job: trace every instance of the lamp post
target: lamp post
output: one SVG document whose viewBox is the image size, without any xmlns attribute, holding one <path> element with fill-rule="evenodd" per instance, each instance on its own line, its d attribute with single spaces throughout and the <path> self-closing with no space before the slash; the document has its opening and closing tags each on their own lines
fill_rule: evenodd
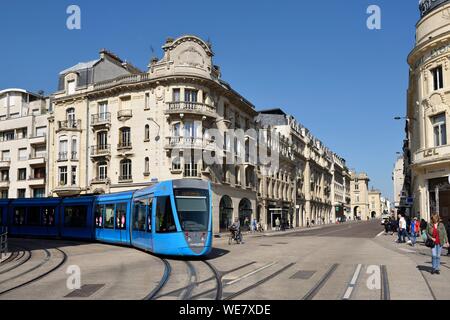
<svg viewBox="0 0 450 320">
<path fill-rule="evenodd" d="M 152 118 L 148 118 L 147 120 L 152 122 L 158 126 L 158 134 L 155 138 L 155 141 L 159 141 L 160 139 L 160 132 L 161 128 L 159 124 Z"/>
</svg>

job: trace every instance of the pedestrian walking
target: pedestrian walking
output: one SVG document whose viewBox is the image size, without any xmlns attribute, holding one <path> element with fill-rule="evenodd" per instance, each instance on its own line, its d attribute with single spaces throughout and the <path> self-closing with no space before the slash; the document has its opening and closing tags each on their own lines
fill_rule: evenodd
<svg viewBox="0 0 450 320">
<path fill-rule="evenodd" d="M 438 214 L 432 215 L 431 221 L 428 225 L 427 229 L 427 233 L 428 239 L 426 245 L 432 249 L 432 269 L 431 273 L 440 275 L 440 265 L 442 250 L 443 247 L 449 247 L 447 231 Z"/>
<path fill-rule="evenodd" d="M 411 221 L 410 228 L 410 237 L 411 245 L 414 247 L 417 241 L 417 237 L 420 231 L 420 226 L 417 217 L 416 217 Z"/>
<path fill-rule="evenodd" d="M 276 231 L 280 231 L 280 227 L 281 223 L 280 219 L 277 217 L 275 221 Z"/>
<path fill-rule="evenodd" d="M 449 218 L 447 225 L 447 230 L 446 228 L 447 234 L 448 237 L 450 234 L 450 220 Z M 447 256 L 450 256 L 450 245 L 447 250 Z"/>
<path fill-rule="evenodd" d="M 307 228 L 310 228 L 310 221 L 308 217 L 307 220 Z"/>
<path fill-rule="evenodd" d="M 406 221 L 402 214 L 399 214 L 398 217 L 398 238 L 397 242 L 400 243 L 405 243 L 406 222 Z"/>
<path fill-rule="evenodd" d="M 252 226 L 252 232 L 257 232 L 257 220 L 255 219 L 253 219 Z"/>
</svg>

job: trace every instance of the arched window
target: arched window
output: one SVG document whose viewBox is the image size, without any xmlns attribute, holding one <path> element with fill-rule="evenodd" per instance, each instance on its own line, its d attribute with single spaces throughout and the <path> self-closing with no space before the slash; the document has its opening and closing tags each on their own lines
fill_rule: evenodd
<svg viewBox="0 0 450 320">
<path fill-rule="evenodd" d="M 148 123 L 145 127 L 145 140 L 148 141 L 150 140 L 150 129 Z"/>
<path fill-rule="evenodd" d="M 119 145 L 120 148 L 130 148 L 131 146 L 131 129 L 128 127 L 122 127 L 124 128 L 120 128 Z"/>
<path fill-rule="evenodd" d="M 119 180 L 121 181 L 128 180 L 132 180 L 132 161 L 129 159 L 125 159 L 120 162 L 120 175 Z"/>
<path fill-rule="evenodd" d="M 172 170 L 175 171 L 181 170 L 181 164 L 180 157 L 175 157 L 172 161 Z"/>
<path fill-rule="evenodd" d="M 145 173 L 149 173 L 150 172 L 149 169 L 149 159 L 147 156 L 145 159 Z"/>
</svg>

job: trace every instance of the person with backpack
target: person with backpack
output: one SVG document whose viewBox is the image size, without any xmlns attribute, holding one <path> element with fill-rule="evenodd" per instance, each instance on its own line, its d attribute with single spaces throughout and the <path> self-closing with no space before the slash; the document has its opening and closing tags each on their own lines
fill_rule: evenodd
<svg viewBox="0 0 450 320">
<path fill-rule="evenodd" d="M 417 241 L 417 237 L 420 231 L 420 226 L 417 217 L 416 217 L 411 221 L 410 228 L 410 234 L 411 246 L 414 247 Z"/>
<path fill-rule="evenodd" d="M 447 231 L 438 214 L 432 216 L 431 221 L 427 227 L 427 234 L 428 238 L 426 242 L 427 247 L 431 248 L 432 252 L 432 268 L 431 274 L 440 274 L 440 265 L 442 250 L 443 247 L 449 247 Z"/>
</svg>

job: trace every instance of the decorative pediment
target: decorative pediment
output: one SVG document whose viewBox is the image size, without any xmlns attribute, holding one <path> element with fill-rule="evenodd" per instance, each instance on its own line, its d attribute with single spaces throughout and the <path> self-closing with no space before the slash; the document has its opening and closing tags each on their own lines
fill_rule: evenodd
<svg viewBox="0 0 450 320">
<path fill-rule="evenodd" d="M 197 50 L 192 46 L 189 46 L 188 48 L 182 51 L 181 52 L 178 56 L 178 58 L 180 65 L 186 65 L 190 66 L 203 68 L 205 64 L 205 61 L 203 55 Z"/>
</svg>

